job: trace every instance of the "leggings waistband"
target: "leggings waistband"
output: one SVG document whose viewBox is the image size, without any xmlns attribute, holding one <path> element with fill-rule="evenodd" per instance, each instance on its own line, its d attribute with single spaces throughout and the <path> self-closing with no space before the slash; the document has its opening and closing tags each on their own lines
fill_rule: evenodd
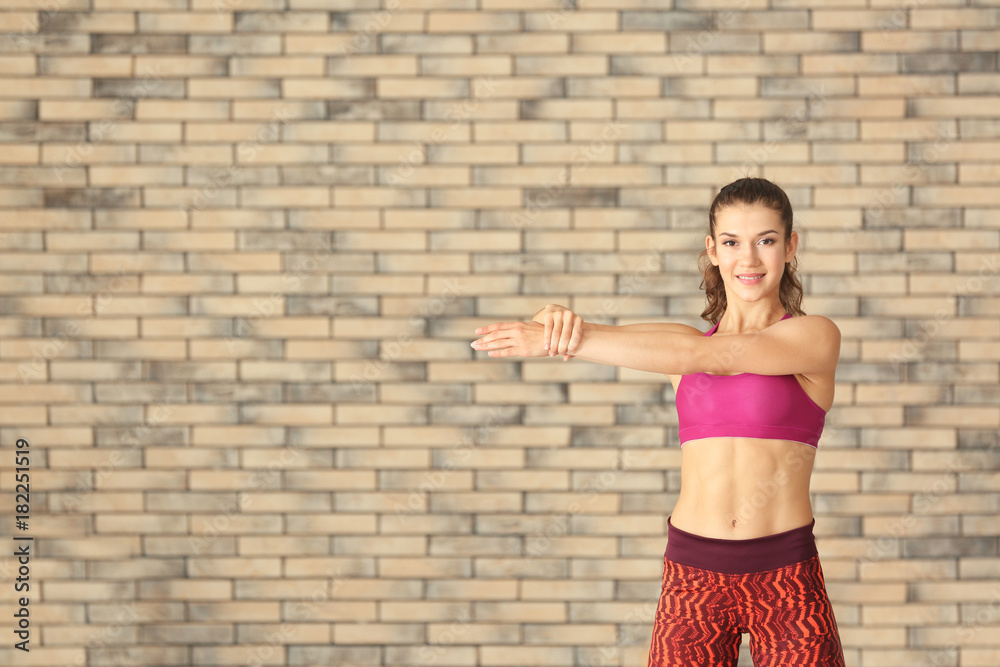
<svg viewBox="0 0 1000 667">
<path fill-rule="evenodd" d="M 763 537 L 737 540 L 710 538 L 689 533 L 673 527 L 668 516 L 668 535 L 665 558 L 676 563 L 711 571 L 730 574 L 741 574 L 779 569 L 808 559 L 818 554 L 813 533 L 815 518 L 810 524 L 787 531 Z"/>
</svg>

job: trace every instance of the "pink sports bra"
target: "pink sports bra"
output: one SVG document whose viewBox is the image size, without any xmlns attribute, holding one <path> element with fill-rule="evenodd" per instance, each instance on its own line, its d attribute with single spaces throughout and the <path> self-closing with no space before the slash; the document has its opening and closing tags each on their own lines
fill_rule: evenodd
<svg viewBox="0 0 1000 667">
<path fill-rule="evenodd" d="M 676 394 L 680 445 L 690 440 L 717 437 L 739 437 L 786 440 L 817 446 L 824 426 L 826 413 L 807 395 L 794 375 L 762 375 L 750 373 L 731 375 L 714 375 L 701 372 L 682 376 Z M 711 336 L 719 328 L 717 324 L 704 335 Z M 786 314 L 782 321 L 792 315 Z"/>
</svg>

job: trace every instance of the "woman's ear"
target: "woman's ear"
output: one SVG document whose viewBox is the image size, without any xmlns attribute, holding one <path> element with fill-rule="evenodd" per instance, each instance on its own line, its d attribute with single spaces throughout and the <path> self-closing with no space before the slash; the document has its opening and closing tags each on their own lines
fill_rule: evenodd
<svg viewBox="0 0 1000 667">
<path fill-rule="evenodd" d="M 792 231 L 790 237 L 786 250 L 786 256 L 785 263 L 791 262 L 796 253 L 799 241 L 799 236 L 797 231 Z"/>
<path fill-rule="evenodd" d="M 715 249 L 715 241 L 711 235 L 707 235 L 705 240 L 706 248 L 706 252 L 711 262 L 714 266 L 718 266 L 719 262 L 716 256 Z"/>
</svg>

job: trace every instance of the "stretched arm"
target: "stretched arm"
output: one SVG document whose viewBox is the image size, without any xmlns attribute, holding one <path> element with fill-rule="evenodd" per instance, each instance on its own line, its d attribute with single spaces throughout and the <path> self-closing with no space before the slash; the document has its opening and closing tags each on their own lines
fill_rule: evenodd
<svg viewBox="0 0 1000 667">
<path fill-rule="evenodd" d="M 683 333 L 702 334 L 698 330 L 686 325 L 675 323 L 642 323 L 627 325 L 605 325 L 593 323 L 584 323 L 582 318 L 563 306 L 555 304 L 549 304 L 535 314 L 531 321 L 543 324 L 545 348 L 550 356 L 563 355 L 565 361 L 572 357 L 579 344 L 585 325 L 589 330 L 610 332 L 615 331 L 671 331 Z M 477 329 L 476 334 L 484 331 Z"/>
<path fill-rule="evenodd" d="M 612 330 L 583 323 L 578 345 L 568 351 L 574 356 L 594 362 L 671 375 L 699 372 L 718 373 L 737 373 L 744 372 L 768 375 L 800 374 L 805 375 L 833 373 L 839 356 L 840 333 L 833 321 L 821 316 L 804 316 L 781 321 L 760 332 L 706 337 L 695 329 L 629 330 L 623 327 Z M 480 330 L 486 334 L 474 344 L 476 349 L 489 351 L 490 356 L 544 356 L 544 329 L 533 322 L 538 329 L 522 331 L 523 336 L 515 341 L 509 334 L 510 323 L 498 323 Z"/>
</svg>

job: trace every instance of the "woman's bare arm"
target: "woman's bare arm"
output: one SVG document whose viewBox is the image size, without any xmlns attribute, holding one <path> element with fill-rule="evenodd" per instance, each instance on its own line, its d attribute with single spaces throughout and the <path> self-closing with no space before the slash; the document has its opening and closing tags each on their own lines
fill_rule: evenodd
<svg viewBox="0 0 1000 667">
<path fill-rule="evenodd" d="M 584 324 L 583 319 L 564 306 L 556 304 L 548 304 L 533 316 L 532 322 L 542 323 L 545 328 L 544 338 L 549 356 L 563 355 L 566 361 L 574 355 L 568 351 L 579 344 Z M 620 331 L 667 331 L 700 335 L 703 333 L 691 326 L 678 323 L 641 323 L 625 325 L 608 325 L 592 323 L 585 323 L 588 328 L 595 331 L 615 332 Z M 476 333 L 482 333 L 478 328 Z"/>
<path fill-rule="evenodd" d="M 599 363 L 671 375 L 682 375 L 696 372 L 723 373 L 745 372 L 766 375 L 800 374 L 805 375 L 832 373 L 839 357 L 840 331 L 832 321 L 822 316 L 803 316 L 779 322 L 760 332 L 706 337 L 692 327 L 674 325 L 663 328 L 641 330 L 621 328 L 610 329 L 585 323 L 580 328 L 579 343 L 566 349 L 568 355 Z M 545 345 L 543 327 L 513 330 L 511 326 L 525 323 L 499 323 L 480 329 L 485 335 L 474 346 L 496 357 L 515 356 L 545 356 L 538 353 Z"/>
</svg>

